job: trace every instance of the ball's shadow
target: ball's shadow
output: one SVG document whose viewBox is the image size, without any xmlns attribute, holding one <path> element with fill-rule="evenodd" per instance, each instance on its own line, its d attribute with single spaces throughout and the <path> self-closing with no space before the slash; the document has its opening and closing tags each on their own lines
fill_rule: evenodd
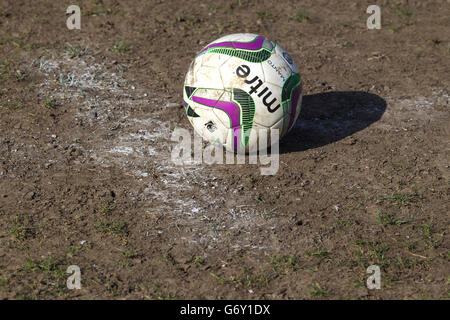
<svg viewBox="0 0 450 320">
<path fill-rule="evenodd" d="M 356 91 L 344 91 L 340 92 L 330 92 L 303 96 L 301 111 L 298 119 L 290 133 L 280 141 L 280 153 L 287 153 L 315 148 L 340 140 L 357 132 L 366 128 L 381 118 L 386 108 L 386 101 L 382 98 L 374 94 Z"/>
</svg>

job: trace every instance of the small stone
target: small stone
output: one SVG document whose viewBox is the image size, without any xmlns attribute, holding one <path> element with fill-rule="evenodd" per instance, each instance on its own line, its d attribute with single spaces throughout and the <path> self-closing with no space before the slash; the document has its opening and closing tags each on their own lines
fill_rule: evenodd
<svg viewBox="0 0 450 320">
<path fill-rule="evenodd" d="M 31 200 L 35 198 L 36 193 L 33 191 L 29 191 L 31 192 L 26 193 L 24 198 L 26 199 L 24 200 Z"/>
</svg>

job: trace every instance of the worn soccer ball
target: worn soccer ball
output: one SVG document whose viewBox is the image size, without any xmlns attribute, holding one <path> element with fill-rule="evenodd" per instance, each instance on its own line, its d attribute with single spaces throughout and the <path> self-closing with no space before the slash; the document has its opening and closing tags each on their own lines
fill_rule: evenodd
<svg viewBox="0 0 450 320">
<path fill-rule="evenodd" d="M 270 132 L 277 128 L 280 138 L 286 135 L 293 127 L 300 112 L 302 96 L 302 79 L 294 62 L 287 52 L 277 44 L 262 36 L 251 34 L 232 34 L 216 40 L 209 44 L 200 51 L 192 62 L 186 75 L 183 93 L 186 112 L 189 120 L 198 134 L 208 141 L 222 145 L 229 151 L 238 152 L 242 151 L 246 152 L 260 150 L 265 146 L 257 141 L 267 137 L 267 147 L 278 141 L 270 140 Z"/>
</svg>

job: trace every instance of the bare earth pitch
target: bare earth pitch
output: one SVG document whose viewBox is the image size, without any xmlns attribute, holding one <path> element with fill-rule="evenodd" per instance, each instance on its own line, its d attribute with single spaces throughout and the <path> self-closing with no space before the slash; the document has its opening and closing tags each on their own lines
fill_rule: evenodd
<svg viewBox="0 0 450 320">
<path fill-rule="evenodd" d="M 0 3 L 0 298 L 20 299 L 129 298 L 146 299 L 197 298 L 264 299 L 344 298 L 357 299 L 449 299 L 449 120 L 450 54 L 448 1 L 383 1 L 381 30 L 367 30 L 367 3 L 318 1 L 221 1 L 215 2 L 191 1 L 187 6 L 168 1 L 81 1 L 81 30 L 67 30 L 66 3 L 37 0 L 28 5 L 6 0 Z M 190 62 L 208 42 L 231 33 L 256 33 L 280 43 L 291 55 L 301 73 L 303 101 L 300 116 L 280 145 L 280 169 L 274 176 L 261 176 L 258 165 L 217 165 L 195 164 L 177 167 L 171 160 L 171 134 L 176 127 L 191 129 L 183 100 L 183 81 Z M 367 267 L 374 264 L 381 267 L 382 287 L 379 291 L 366 289 Z M 81 271 L 82 290 L 67 290 L 67 266 L 78 265 Z"/>
</svg>

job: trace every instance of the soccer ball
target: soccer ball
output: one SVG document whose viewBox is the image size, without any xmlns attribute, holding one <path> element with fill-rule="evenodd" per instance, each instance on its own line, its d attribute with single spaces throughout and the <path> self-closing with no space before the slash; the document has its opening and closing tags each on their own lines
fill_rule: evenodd
<svg viewBox="0 0 450 320">
<path fill-rule="evenodd" d="M 187 116 L 197 133 L 206 140 L 224 146 L 228 151 L 241 152 L 255 151 L 264 147 L 257 141 L 263 137 L 261 132 L 265 132 L 266 146 L 273 145 L 276 141 L 270 140 L 270 132 L 277 128 L 280 138 L 286 135 L 293 127 L 300 112 L 302 96 L 302 80 L 297 68 L 289 54 L 277 44 L 262 36 L 242 33 L 225 36 L 216 40 L 209 44 L 200 51 L 192 62 L 186 75 L 183 93 L 184 103 Z"/>
</svg>

